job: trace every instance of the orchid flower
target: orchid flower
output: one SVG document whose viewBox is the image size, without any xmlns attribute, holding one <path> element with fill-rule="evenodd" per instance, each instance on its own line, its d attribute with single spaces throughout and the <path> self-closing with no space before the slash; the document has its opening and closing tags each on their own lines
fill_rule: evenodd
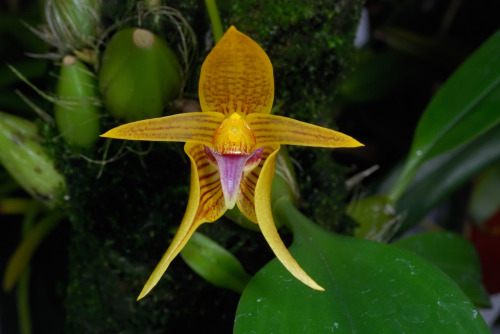
<svg viewBox="0 0 500 334">
<path fill-rule="evenodd" d="M 179 228 L 170 245 L 145 285 L 138 298 L 143 298 L 158 282 L 172 261 L 179 253 L 199 226 L 204 223 L 215 221 L 236 205 L 249 220 L 257 224 L 273 252 L 290 273 L 306 285 L 317 290 L 324 290 L 300 266 L 292 256 L 282 241 L 273 220 L 271 208 L 271 186 L 275 171 L 275 159 L 281 144 L 336 148 L 363 146 L 359 142 L 345 134 L 285 117 L 270 114 L 274 96 L 274 86 L 273 67 L 265 51 L 253 40 L 232 26 L 225 34 L 209 54 L 202 65 L 199 84 L 199 98 L 202 111 L 175 115 L 133 122 L 114 128 L 101 136 L 105 137 L 134 140 L 185 142 L 184 150 L 191 162 L 191 179 L 189 199 L 186 211 Z"/>
</svg>

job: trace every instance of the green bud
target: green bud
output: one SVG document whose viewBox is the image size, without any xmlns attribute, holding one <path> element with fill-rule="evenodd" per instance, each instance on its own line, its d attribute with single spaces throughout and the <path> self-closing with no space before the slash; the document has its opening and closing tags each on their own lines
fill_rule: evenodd
<svg viewBox="0 0 500 334">
<path fill-rule="evenodd" d="M 38 34 L 50 44 L 56 46 L 63 55 L 78 50 L 86 48 L 94 48 L 98 39 L 97 37 L 101 28 L 101 21 L 102 1 L 98 0 L 47 0 L 45 3 L 45 11 L 47 23 L 47 27 Z"/>
<path fill-rule="evenodd" d="M 162 116 L 162 110 L 169 101 L 179 96 L 182 86 L 181 68 L 176 56 L 165 41 L 151 32 L 143 29 L 131 28 L 117 32 L 108 44 L 103 56 L 102 63 L 99 74 L 99 88 L 104 100 L 105 106 L 114 117 L 128 122 Z"/>
<path fill-rule="evenodd" d="M 47 154 L 44 148 L 37 140 L 36 126 L 31 122 L 15 116 L 0 112 L 0 162 L 16 181 L 30 194 L 42 202 L 50 206 L 54 206 L 57 202 L 61 193 L 65 190 L 66 185 L 64 177 L 55 169 L 54 162 Z"/>
<path fill-rule="evenodd" d="M 59 99 L 54 109 L 57 126 L 64 139 L 70 144 L 83 148 L 90 148 L 99 137 L 100 132 L 99 123 L 99 110 L 98 106 L 99 102 L 97 89 L 94 76 L 82 62 L 72 56 L 66 56 L 63 60 L 56 89 L 56 93 Z"/>
</svg>

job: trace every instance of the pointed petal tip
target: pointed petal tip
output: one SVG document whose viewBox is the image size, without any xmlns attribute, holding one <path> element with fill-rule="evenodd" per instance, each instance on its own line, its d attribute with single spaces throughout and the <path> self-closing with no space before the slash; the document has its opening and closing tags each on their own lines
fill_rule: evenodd
<svg viewBox="0 0 500 334">
<path fill-rule="evenodd" d="M 100 135 L 98 136 L 100 137 L 107 138 L 111 138 L 109 134 L 110 131 L 107 131 L 107 132 Z"/>
<path fill-rule="evenodd" d="M 354 138 L 350 136 L 346 135 L 342 133 L 338 133 L 344 137 L 344 139 L 339 143 L 338 144 L 337 148 L 352 148 L 361 147 L 365 146 L 365 145 Z M 335 148 L 332 144 L 331 148 Z"/>
<path fill-rule="evenodd" d="M 321 286 L 319 285 L 315 282 L 314 281 L 314 286 L 309 285 L 309 287 L 310 287 L 315 290 L 319 291 L 323 291 L 322 292 L 326 290 Z"/>
<path fill-rule="evenodd" d="M 157 266 L 143 287 L 139 295 L 136 300 L 138 301 L 142 299 L 152 291 L 153 289 L 157 284 L 163 275 L 163 274 L 166 270 L 166 266 L 161 269 L 160 270 L 160 274 L 157 273 L 158 266 Z M 160 261 L 159 265 L 162 262 Z"/>
<path fill-rule="evenodd" d="M 109 130 L 104 133 L 99 135 L 99 137 L 106 138 L 110 138 L 121 139 L 117 130 L 118 130 L 124 126 L 122 125 L 119 126 Z"/>
<path fill-rule="evenodd" d="M 348 135 L 346 135 L 342 133 L 339 133 L 344 136 L 345 136 L 345 139 L 341 145 L 339 145 L 339 148 L 349 148 L 364 147 L 365 145 L 354 138 Z"/>
<path fill-rule="evenodd" d="M 325 291 L 325 289 L 314 281 L 296 262 L 296 266 L 292 266 L 288 267 L 285 266 L 287 270 L 301 282 L 312 289 L 319 291 Z M 279 256 L 278 259 L 280 259 Z"/>
<path fill-rule="evenodd" d="M 142 299 L 151 291 L 153 287 L 149 286 L 148 281 L 142 289 L 138 297 L 137 297 L 136 301 L 138 301 Z"/>
<path fill-rule="evenodd" d="M 354 139 L 354 142 L 352 147 L 363 147 L 366 146 L 362 143 Z"/>
</svg>

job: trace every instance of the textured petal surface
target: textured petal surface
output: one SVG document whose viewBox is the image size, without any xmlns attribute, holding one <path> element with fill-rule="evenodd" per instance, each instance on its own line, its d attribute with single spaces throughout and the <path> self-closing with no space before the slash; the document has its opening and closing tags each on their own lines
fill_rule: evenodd
<svg viewBox="0 0 500 334">
<path fill-rule="evenodd" d="M 264 114 L 253 114 L 247 116 L 246 119 L 255 136 L 258 146 L 277 144 L 335 148 L 336 147 L 356 147 L 364 145 L 353 138 L 340 132 L 281 116 Z"/>
<path fill-rule="evenodd" d="M 303 270 L 290 253 L 282 241 L 277 230 L 272 216 L 271 203 L 271 187 L 275 169 L 275 159 L 279 149 L 274 150 L 266 159 L 259 176 L 255 191 L 255 210 L 258 223 L 262 233 L 276 256 L 288 271 L 299 280 L 308 286 L 316 290 L 324 291 L 324 289 L 320 286 Z"/>
<path fill-rule="evenodd" d="M 110 130 L 101 136 L 110 138 L 136 140 L 159 141 L 165 141 L 184 142 L 189 141 L 193 143 L 203 144 L 213 148 L 213 137 L 215 132 L 222 123 L 224 116 L 219 113 L 213 113 L 195 112 L 175 115 L 138 121 L 122 125 Z"/>
<path fill-rule="evenodd" d="M 206 157 L 203 145 L 187 144 L 185 146 L 185 150 L 191 161 L 191 182 L 189 199 L 186 211 L 184 217 L 176 234 L 167 250 L 156 267 L 139 295 L 138 300 L 144 297 L 158 282 L 172 261 L 179 253 L 186 244 L 194 232 L 202 223 L 209 222 L 213 222 L 219 218 L 225 213 L 226 209 L 217 169 L 209 163 Z"/>
<path fill-rule="evenodd" d="M 259 163 L 255 168 L 250 171 L 245 173 L 242 179 L 237 200 L 237 205 L 243 215 L 247 217 L 251 221 L 257 224 L 257 217 L 255 211 L 255 190 L 260 173 L 265 162 L 269 155 L 275 151 L 279 150 L 279 145 L 272 146 L 266 146 L 263 151 L 261 159 Z"/>
<path fill-rule="evenodd" d="M 237 112 L 241 114 L 260 113 L 269 113 L 273 104 L 274 94 L 274 87 L 273 68 L 268 56 L 260 46 L 250 38 L 231 26 L 207 57 L 202 66 L 199 84 L 199 94 L 202 111 L 216 112 L 226 114 Z"/>
</svg>

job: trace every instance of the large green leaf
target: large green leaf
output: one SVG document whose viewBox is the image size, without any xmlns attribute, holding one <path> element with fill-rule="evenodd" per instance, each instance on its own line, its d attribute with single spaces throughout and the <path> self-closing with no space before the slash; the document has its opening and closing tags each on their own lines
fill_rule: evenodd
<svg viewBox="0 0 500 334">
<path fill-rule="evenodd" d="M 500 123 L 500 114 L 499 110 L 500 98 L 500 31 L 491 37 L 459 67 L 441 88 L 427 107 L 418 124 L 407 161 L 400 178 L 390 195 L 392 200 L 397 200 L 403 192 L 421 163 L 441 153 L 445 152 L 473 139 Z"/>
<path fill-rule="evenodd" d="M 410 251 L 422 257 L 446 273 L 467 295 L 476 305 L 484 307 L 491 307 L 488 293 L 482 283 L 480 261 L 474 247 L 468 240 L 457 234 L 446 232 L 431 232 L 418 234 L 394 242 L 393 245 Z"/>
<path fill-rule="evenodd" d="M 500 124 L 486 133 L 472 141 L 452 151 L 434 158 L 423 164 L 413 181 L 408 188 L 397 204 L 397 211 L 404 213 L 405 217 L 400 228 L 400 232 L 406 230 L 421 221 L 429 211 L 462 185 L 487 167 L 500 162 Z"/>
<path fill-rule="evenodd" d="M 302 215 L 288 201 L 281 201 L 275 204 L 275 218 L 291 222 L 295 239 L 290 250 L 300 264 L 327 291 L 321 292 L 310 289 L 292 277 L 277 260 L 273 260 L 252 279 L 242 295 L 237 311 L 234 330 L 235 334 L 260 333 L 356 333 L 360 334 L 385 333 L 489 333 L 487 326 L 472 303 L 452 280 L 435 267 L 420 257 L 397 247 L 376 242 L 331 234 L 315 225 Z"/>
</svg>

